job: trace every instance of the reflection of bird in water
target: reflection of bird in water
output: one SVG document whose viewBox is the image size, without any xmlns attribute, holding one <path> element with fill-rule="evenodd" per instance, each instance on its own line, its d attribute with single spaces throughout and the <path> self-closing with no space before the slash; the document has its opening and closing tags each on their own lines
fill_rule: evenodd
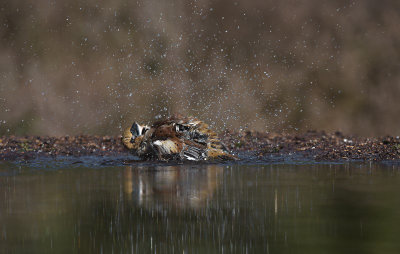
<svg viewBox="0 0 400 254">
<path fill-rule="evenodd" d="M 216 165 L 206 165 L 205 168 L 185 170 L 178 166 L 156 167 L 147 168 L 151 170 L 138 170 L 137 168 L 127 167 L 124 173 L 124 192 L 136 203 L 145 207 L 164 206 L 170 206 L 182 208 L 199 208 L 204 207 L 214 194 L 222 178 L 223 171 L 223 167 Z"/>
<path fill-rule="evenodd" d="M 231 160 L 237 158 L 230 154 L 215 132 L 209 129 L 208 125 L 198 119 L 190 117 L 175 116 L 167 119 L 155 122 L 151 127 L 139 125 L 135 121 L 130 129 L 129 127 L 123 134 L 122 140 L 124 145 L 129 149 L 133 151 L 143 159 L 147 159 L 156 158 L 160 160 L 190 160 L 195 161 L 215 159 L 224 159 Z"/>
</svg>

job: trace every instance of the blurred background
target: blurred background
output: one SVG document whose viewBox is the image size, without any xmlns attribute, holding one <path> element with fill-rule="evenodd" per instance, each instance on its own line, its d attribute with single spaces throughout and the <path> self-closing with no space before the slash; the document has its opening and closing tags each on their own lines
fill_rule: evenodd
<svg viewBox="0 0 400 254">
<path fill-rule="evenodd" d="M 400 135 L 400 0 L 373 0 L 353 1 L 309 0 L 305 1 L 287 0 L 276 1 L 248 0 L 201 0 L 197 1 L 177 0 L 160 1 L 96 0 L 78 1 L 56 0 L 14 0 L 0 2 L 0 135 L 61 135 L 88 134 L 111 135 L 118 134 L 134 120 L 147 123 L 176 112 L 196 116 L 208 122 L 219 131 L 226 129 L 248 129 L 272 132 L 299 132 L 311 129 L 334 131 L 338 130 L 349 134 L 368 135 Z"/>
</svg>

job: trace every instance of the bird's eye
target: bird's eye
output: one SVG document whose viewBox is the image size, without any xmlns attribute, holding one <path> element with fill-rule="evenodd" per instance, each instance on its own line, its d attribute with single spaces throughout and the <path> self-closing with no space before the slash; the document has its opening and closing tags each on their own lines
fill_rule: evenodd
<svg viewBox="0 0 400 254">
<path fill-rule="evenodd" d="M 148 130 L 148 128 L 143 128 L 141 135 L 144 135 Z"/>
</svg>

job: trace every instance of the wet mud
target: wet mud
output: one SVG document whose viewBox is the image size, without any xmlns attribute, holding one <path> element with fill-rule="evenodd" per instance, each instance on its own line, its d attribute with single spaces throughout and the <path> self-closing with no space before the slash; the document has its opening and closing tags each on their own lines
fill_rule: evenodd
<svg viewBox="0 0 400 254">
<path fill-rule="evenodd" d="M 242 132 L 227 131 L 219 135 L 226 146 L 235 154 L 244 159 L 264 160 L 263 158 L 294 156 L 300 157 L 306 160 L 323 161 L 400 161 L 400 137 L 368 137 L 346 136 L 339 132 L 330 133 L 311 131 L 301 134 L 281 134 L 246 131 Z M 62 156 L 81 157 L 89 156 L 129 158 L 130 153 L 122 144 L 120 136 L 97 136 L 81 135 L 79 136 L 47 137 L 39 136 L 27 136 L 23 137 L 7 136 L 0 137 L 0 160 L 30 160 L 40 158 L 49 158 Z"/>
</svg>

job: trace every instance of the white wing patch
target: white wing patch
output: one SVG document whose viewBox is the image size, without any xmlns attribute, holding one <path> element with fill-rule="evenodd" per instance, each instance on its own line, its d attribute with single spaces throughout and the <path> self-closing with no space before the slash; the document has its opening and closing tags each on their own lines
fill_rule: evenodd
<svg viewBox="0 0 400 254">
<path fill-rule="evenodd" d="M 189 156 L 185 156 L 186 159 L 189 160 L 196 161 L 197 159 Z"/>
</svg>

